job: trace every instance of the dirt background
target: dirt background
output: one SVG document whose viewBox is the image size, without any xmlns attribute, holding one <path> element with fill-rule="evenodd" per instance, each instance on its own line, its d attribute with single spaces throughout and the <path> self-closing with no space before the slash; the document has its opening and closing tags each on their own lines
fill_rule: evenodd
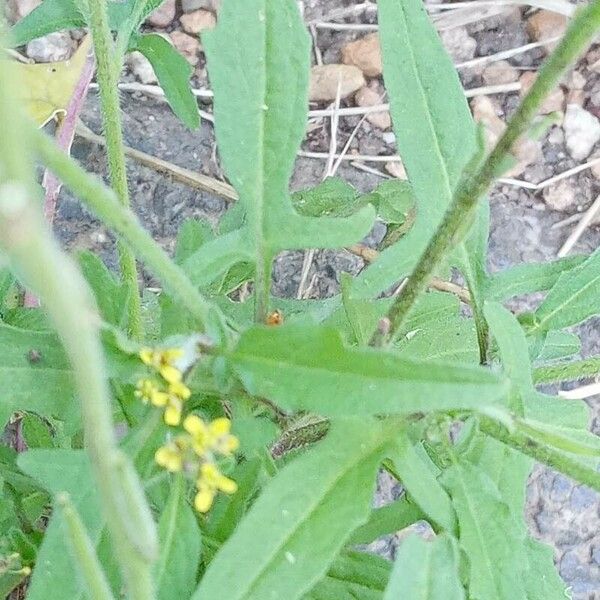
<svg viewBox="0 0 600 600">
<path fill-rule="evenodd" d="M 563 220 L 585 210 L 600 192 L 600 182 L 589 168 L 544 191 L 513 185 L 498 185 L 490 195 L 492 221 L 489 251 L 489 267 L 492 272 L 523 262 L 552 260 L 575 224 Z M 554 545 L 557 565 L 575 600 L 600 599 L 600 496 L 547 469 L 537 467 L 530 478 L 527 516 L 533 536 Z M 126 144 L 183 167 L 221 178 L 212 125 L 205 120 L 198 131 L 188 132 L 162 101 L 142 93 L 122 92 L 122 104 Z M 224 200 L 177 183 L 130 160 L 127 168 L 134 210 L 163 245 L 170 249 L 179 226 L 186 219 L 195 216 L 216 224 L 228 205 Z M 456 62 L 505 51 L 535 41 L 536 36 L 528 22 L 536 11 L 527 7 L 502 7 L 490 16 L 471 11 L 471 23 L 446 28 L 441 32 Z M 69 249 L 94 249 L 111 265 L 115 265 L 114 240 L 67 192 L 62 192 L 55 229 Z M 549 130 L 539 145 L 524 154 L 531 163 L 515 178 L 536 184 L 586 161 L 573 159 L 565 145 L 565 129 L 560 123 Z M 307 278 L 309 297 L 329 296 L 339 291 L 339 272 L 357 273 L 363 266 L 362 260 L 346 252 L 318 251 Z M 596 48 L 577 68 L 577 76 L 569 76 L 562 89 L 562 111 L 568 103 L 582 106 L 591 114 L 600 114 L 600 80 L 593 66 L 599 57 Z M 362 26 L 376 24 L 376 12 L 369 8 L 336 18 L 336 10 L 355 7 L 360 3 L 341 0 L 308 0 L 303 3 L 306 22 L 327 21 Z M 394 135 L 366 121 L 362 124 L 349 150 L 370 155 L 395 155 Z M 362 28 L 348 31 L 317 29 L 316 42 L 325 63 L 340 63 L 342 49 L 351 41 L 370 33 Z M 278 260 L 274 280 L 275 294 L 285 296 L 297 295 L 304 254 L 287 253 Z M 365 193 L 390 176 L 385 162 L 362 162 L 377 173 L 366 172 L 344 161 L 337 174 Z M 317 184 L 323 177 L 326 160 L 298 158 L 292 188 L 299 189 Z M 72 152 L 90 170 L 106 176 L 105 151 L 79 138 Z M 527 72 L 535 72 L 546 53 L 542 46 L 508 59 L 513 72 L 508 78 L 520 77 Z M 303 149 L 327 153 L 330 137 L 329 119 L 313 122 Z M 591 320 L 580 329 L 584 356 L 600 353 L 600 320 Z M 519 91 L 488 95 L 498 119 L 503 120 L 513 111 L 519 97 Z M 481 67 L 459 70 L 465 89 L 484 86 L 491 76 Z M 101 119 L 95 93 L 90 94 L 82 119 L 95 132 L 101 132 Z M 600 231 L 594 226 L 588 228 L 576 247 L 576 252 L 589 253 L 600 245 Z M 192 50 L 192 60 L 196 62 L 195 87 L 208 87 L 200 46 Z M 341 118 L 337 134 L 339 152 L 360 118 Z M 377 502 L 386 502 L 399 491 L 382 479 Z M 177 4 L 175 17 L 158 30 L 169 32 L 180 30 L 181 7 Z M 598 399 L 591 398 L 594 431 L 600 430 Z M 186 8 L 215 8 L 215 3 L 204 0 L 188 0 Z M 379 550 L 392 558 L 397 538 L 380 543 Z M 381 77 L 369 79 L 369 85 L 383 93 Z M 378 242 L 384 230 L 379 225 L 367 242 Z M 136 81 L 135 68 L 124 72 L 124 81 Z M 342 106 L 354 106 L 352 95 L 342 101 Z M 211 111 L 208 100 L 200 108 Z"/>
</svg>

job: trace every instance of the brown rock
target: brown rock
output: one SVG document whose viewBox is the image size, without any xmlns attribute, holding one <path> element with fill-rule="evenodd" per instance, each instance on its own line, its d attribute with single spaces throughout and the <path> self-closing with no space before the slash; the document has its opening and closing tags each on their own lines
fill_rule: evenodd
<svg viewBox="0 0 600 600">
<path fill-rule="evenodd" d="M 366 107 L 373 106 L 383 103 L 380 94 L 375 90 L 367 86 L 365 86 L 358 90 L 355 96 L 355 101 L 357 106 Z M 371 124 L 380 129 L 385 130 L 390 128 L 392 124 L 389 111 L 382 111 L 384 112 L 369 113 L 366 118 Z"/>
<path fill-rule="evenodd" d="M 395 162 L 391 161 L 386 163 L 384 168 L 389 174 L 398 179 L 406 180 L 408 178 L 406 171 L 402 162 L 397 161 Z"/>
<path fill-rule="evenodd" d="M 331 101 L 336 99 L 339 80 L 341 83 L 341 87 L 340 94 L 342 98 L 346 97 L 355 92 L 365 85 L 365 80 L 361 70 L 357 66 L 338 64 L 325 64 L 327 65 L 314 66 L 311 68 L 309 92 L 309 99 L 312 101 Z"/>
<path fill-rule="evenodd" d="M 562 35 L 565 31 L 567 26 L 568 20 L 566 16 L 547 10 L 540 10 L 530 17 L 527 22 L 527 30 L 531 38 L 535 41 L 542 41 L 546 39 Z M 549 53 L 557 44 L 557 42 L 553 42 L 543 46 Z"/>
<path fill-rule="evenodd" d="M 565 93 L 561 87 L 556 87 L 545 100 L 540 109 L 540 114 L 548 114 L 554 112 L 561 112 L 564 110 L 565 102 Z M 521 84 L 521 91 L 520 91 L 522 98 L 526 94 L 531 87 L 537 76 L 536 72 L 527 71 L 522 74 L 519 80 Z"/>
<path fill-rule="evenodd" d="M 191 65 L 195 66 L 199 62 L 199 58 L 198 54 L 200 49 L 200 43 L 198 39 L 180 31 L 174 31 L 169 34 L 174 46 L 181 52 Z"/>
<path fill-rule="evenodd" d="M 574 187 L 571 181 L 564 179 L 544 189 L 543 196 L 545 203 L 552 209 L 558 211 L 568 211 L 573 209 L 576 204 L 576 195 Z"/>
<path fill-rule="evenodd" d="M 473 37 L 469 36 L 465 27 L 453 27 L 453 28 L 440 31 L 440 37 L 447 51 L 455 62 L 463 62 L 472 59 L 475 54 L 477 43 Z"/>
<path fill-rule="evenodd" d="M 207 9 L 216 12 L 220 9 L 221 0 L 182 0 L 181 2 L 183 13 L 189 13 L 199 9 Z"/>
<path fill-rule="evenodd" d="M 166 27 L 174 20 L 176 12 L 176 0 L 167 0 L 151 13 L 147 19 L 147 23 L 153 26 L 162 28 Z"/>
<path fill-rule="evenodd" d="M 473 99 L 471 105 L 474 119 L 478 122 L 483 124 L 486 135 L 486 142 L 489 147 L 493 146 L 502 134 L 506 128 L 506 124 L 498 115 L 498 111 L 492 100 L 486 96 L 480 96 Z M 516 145 L 513 153 L 513 157 L 515 164 L 511 169 L 507 171 L 506 175 L 512 177 L 520 175 L 525 169 L 530 164 L 537 161 L 541 154 L 541 146 L 538 141 L 527 138 L 522 138 Z"/>
<path fill-rule="evenodd" d="M 342 50 L 342 60 L 344 64 L 357 66 L 367 77 L 376 77 L 382 74 L 382 56 L 378 33 L 373 33 L 348 44 Z"/>
<path fill-rule="evenodd" d="M 482 76 L 484 83 L 489 86 L 511 83 L 517 81 L 519 76 L 517 70 L 507 61 L 502 60 L 491 64 L 484 69 Z"/>
<path fill-rule="evenodd" d="M 185 32 L 196 35 L 205 30 L 213 29 L 216 24 L 216 17 L 212 12 L 205 10 L 199 10 L 184 14 L 180 18 L 181 25 Z"/>
</svg>

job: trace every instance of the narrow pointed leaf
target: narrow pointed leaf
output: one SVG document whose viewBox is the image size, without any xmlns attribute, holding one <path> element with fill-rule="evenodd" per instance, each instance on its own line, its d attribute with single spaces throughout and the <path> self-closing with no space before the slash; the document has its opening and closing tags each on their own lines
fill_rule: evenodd
<svg viewBox="0 0 600 600">
<path fill-rule="evenodd" d="M 353 530 L 364 522 L 369 515 L 376 473 L 392 432 L 376 421 L 350 419 L 333 423 L 327 438 L 309 451 L 289 464 L 269 482 L 246 516 L 212 561 L 192 599 L 217 598 L 224 600 L 263 600 L 267 598 L 285 598 L 291 600 L 302 597 L 324 576 L 329 566 Z"/>
<path fill-rule="evenodd" d="M 275 328 L 256 327 L 245 332 L 230 357 L 231 364 L 250 393 L 267 398 L 290 410 L 307 410 L 328 416 L 342 416 L 388 414 L 407 414 L 424 411 L 467 409 L 478 410 L 505 405 L 506 382 L 481 367 L 447 365 L 409 360 L 383 350 L 346 348 L 343 344 L 338 331 L 326 328 L 289 325 Z"/>
</svg>

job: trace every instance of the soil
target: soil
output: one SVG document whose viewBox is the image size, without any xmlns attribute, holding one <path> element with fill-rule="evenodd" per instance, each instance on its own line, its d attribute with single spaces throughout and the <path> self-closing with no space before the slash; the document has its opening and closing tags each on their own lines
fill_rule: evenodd
<svg viewBox="0 0 600 600">
<path fill-rule="evenodd" d="M 530 478 L 527 515 L 532 535 L 555 546 L 557 564 L 575 600 L 600 599 L 600 496 L 548 469 L 537 467 Z M 600 184 L 588 170 L 568 179 L 576 192 L 576 204 L 568 207 L 566 213 L 553 211 L 546 206 L 541 193 L 513 186 L 500 185 L 490 195 L 492 222 L 489 251 L 489 269 L 495 271 L 523 262 L 542 261 L 554 258 L 573 226 L 553 227 L 567 216 L 585 209 L 600 191 Z M 217 177 L 222 176 L 218 163 L 212 126 L 205 121 L 198 131 L 190 132 L 176 119 L 164 103 L 140 94 L 123 93 L 122 102 L 126 141 L 128 145 L 185 167 Z M 145 225 L 166 248 L 171 249 L 176 232 L 183 221 L 189 217 L 202 218 L 215 224 L 228 205 L 221 199 L 186 187 L 129 160 L 128 173 L 134 209 Z M 68 193 L 63 191 L 56 221 L 56 231 L 70 250 L 88 248 L 98 252 L 111 265 L 115 265 L 113 238 Z M 530 42 L 525 27 L 526 10 L 511 9 L 507 14 L 471 24 L 466 29 L 477 42 L 475 55 L 487 55 Z M 311 297 L 329 296 L 339 291 L 339 272 L 357 273 L 362 267 L 362 260 L 345 252 L 319 251 L 316 255 L 309 276 Z M 566 152 L 559 127 L 554 127 L 543 140 L 543 157 L 525 170 L 520 179 L 537 182 L 559 173 L 577 164 Z M 302 253 L 295 252 L 282 255 L 277 262 L 274 283 L 274 294 L 293 297 L 297 293 L 302 263 Z M 394 147 L 385 141 L 382 131 L 365 122 L 352 145 L 363 154 L 394 154 Z M 363 33 L 320 31 L 317 39 L 325 62 L 340 62 L 340 47 Z M 314 185 L 323 178 L 324 161 L 301 158 L 297 163 L 292 187 L 298 189 Z M 362 191 L 370 191 L 385 175 L 380 162 L 369 165 L 382 171 L 382 176 L 364 172 L 345 162 L 337 173 Z M 106 176 L 106 162 L 104 150 L 78 139 L 72 152 L 89 169 Z M 591 320 L 580 329 L 584 356 L 600 353 L 600 320 Z M 306 20 L 320 19 L 336 8 L 352 4 L 342 0 L 309 0 L 304 3 Z M 328 123 L 311 133 L 304 149 L 327 152 L 329 143 Z M 83 115 L 84 122 L 97 133 L 102 130 L 96 95 L 91 93 Z M 600 245 L 600 230 L 591 226 L 576 247 L 576 252 L 589 253 Z M 538 66 L 544 51 L 537 49 L 509 60 L 518 69 Z M 493 96 L 501 117 L 515 109 L 518 93 Z M 398 488 L 381 478 L 378 502 L 382 504 L 398 494 Z M 347 117 L 340 122 L 340 149 L 358 120 Z M 468 71 L 462 74 L 464 86 L 470 88 L 482 85 L 480 72 Z M 600 401 L 596 398 L 589 401 L 593 416 L 592 429 L 600 432 Z M 374 12 L 348 17 L 345 22 L 368 23 L 374 22 Z M 397 538 L 380 543 L 379 550 L 391 557 L 398 542 Z M 598 76 L 585 70 L 587 96 L 598 84 Z M 520 301 L 520 309 L 531 303 L 530 299 Z M 382 233 L 380 227 L 373 235 L 378 239 Z M 146 275 L 145 285 L 154 283 Z"/>
</svg>

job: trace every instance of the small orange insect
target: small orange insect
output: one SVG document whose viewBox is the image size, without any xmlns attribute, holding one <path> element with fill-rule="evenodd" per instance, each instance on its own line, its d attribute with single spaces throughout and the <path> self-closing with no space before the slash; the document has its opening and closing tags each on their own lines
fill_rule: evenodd
<svg viewBox="0 0 600 600">
<path fill-rule="evenodd" d="M 283 324 L 284 318 L 282 312 L 276 309 L 267 316 L 265 321 L 267 325 L 272 326 L 277 326 Z"/>
</svg>

